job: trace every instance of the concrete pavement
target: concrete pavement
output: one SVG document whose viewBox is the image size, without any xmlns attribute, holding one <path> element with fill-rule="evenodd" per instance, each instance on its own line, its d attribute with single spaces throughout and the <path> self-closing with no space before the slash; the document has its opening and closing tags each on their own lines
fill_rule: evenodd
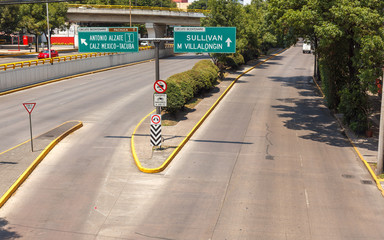
<svg viewBox="0 0 384 240">
<path fill-rule="evenodd" d="M 136 164 L 141 171 L 149 173 L 155 173 L 164 170 L 173 159 L 177 153 L 183 146 L 188 139 L 198 127 L 199 121 L 204 121 L 205 114 L 209 115 L 210 109 L 216 104 L 218 104 L 217 100 L 225 95 L 225 92 L 231 84 L 236 82 L 240 78 L 242 74 L 247 72 L 275 55 L 271 55 L 260 58 L 256 65 L 252 66 L 248 65 L 244 66 L 236 72 L 230 73 L 225 78 L 220 84 L 216 86 L 212 92 L 206 94 L 200 103 L 193 109 L 186 109 L 184 117 L 174 126 L 166 126 L 162 125 L 162 134 L 163 140 L 162 147 L 152 147 L 150 144 L 150 114 L 143 118 L 141 123 L 139 123 L 132 137 L 132 141 L 131 145 Z M 356 153 L 370 173 L 378 188 L 384 196 L 384 180 L 378 179 L 371 166 L 377 162 L 378 137 L 379 133 L 377 115 L 372 120 L 372 124 L 373 137 L 360 136 L 355 134 L 346 126 L 342 122 L 342 115 L 335 114 L 334 116 L 340 127 L 340 131 L 344 133 L 346 137 L 354 148 Z M 277 56 L 279 51 L 273 53 Z M 314 84 L 317 84 L 315 80 Z"/>
<path fill-rule="evenodd" d="M 69 121 L 33 139 L 33 152 L 30 140 L 27 141 L 19 145 L 0 154 L 0 197 L 0 207 L 4 205 L 9 198 L 33 171 L 36 166 L 40 163 L 53 147 L 67 135 L 81 127 L 82 123 L 78 121 Z"/>
<path fill-rule="evenodd" d="M 239 126 L 247 124 L 248 118 L 241 117 L 250 110 L 264 121 L 269 120 L 266 114 L 259 114 L 261 106 L 278 115 L 283 121 L 275 117 L 275 121 L 249 130 L 253 134 L 232 138 L 231 134 L 240 128 L 226 129 L 218 127 L 229 111 L 218 114 L 216 110 L 211 116 L 216 116 L 214 123 L 209 118 L 191 142 L 193 150 L 186 154 L 181 153 L 172 166 L 163 174 L 154 175 L 140 174 L 134 169 L 130 172 L 132 161 L 127 161 L 128 147 L 116 148 L 116 144 L 103 145 L 88 141 L 95 137 L 92 127 L 72 137 L 90 135 L 87 140 L 94 154 L 85 157 L 80 154 L 88 146 L 71 144 L 62 152 L 74 154 L 63 158 L 54 155 L 56 162 L 51 163 L 52 169 L 47 166 L 36 170 L 42 170 L 48 175 L 68 174 L 73 181 L 54 181 L 41 178 L 35 184 L 34 194 L 21 192 L 15 197 L 29 201 L 25 205 L 12 201 L 4 207 L 7 218 L 0 218 L 0 225 L 8 225 L 7 231 L 31 239 L 52 239 L 55 234 L 62 239 L 122 239 L 146 239 L 151 238 L 186 239 L 212 239 L 246 239 L 247 234 L 257 228 L 260 234 L 268 233 L 270 237 L 251 239 L 324 239 L 324 237 L 305 238 L 311 226 L 315 234 L 333 233 L 335 237 L 327 239 L 348 239 L 338 237 L 341 233 L 350 236 L 363 228 L 372 233 L 376 228 L 368 228 L 375 223 L 380 223 L 370 209 L 366 210 L 364 203 L 372 203 L 364 191 L 353 191 L 360 186 L 360 180 L 368 180 L 369 176 L 362 170 L 364 178 L 349 179 L 356 168 L 343 168 L 351 162 L 339 160 L 355 158 L 348 144 L 338 132 L 336 138 L 329 139 L 336 128 L 333 120 L 329 118 L 327 109 L 319 110 L 327 113 L 327 121 L 315 120 L 310 116 L 322 116 L 316 109 L 322 102 L 308 85 L 307 78 L 297 82 L 299 87 L 309 87 L 300 93 L 309 98 L 313 96 L 320 100 L 300 111 L 302 107 L 312 101 L 302 101 L 292 110 L 294 98 L 287 98 L 287 94 L 270 105 L 258 102 L 258 108 L 251 108 L 243 102 L 254 100 L 249 94 L 258 90 L 254 87 L 240 92 L 236 86 L 229 95 L 229 108 L 241 110 L 235 117 Z M 103 162 L 89 160 L 102 152 L 104 157 L 118 162 L 106 177 L 88 178 L 84 180 L 95 186 L 95 179 L 101 178 L 104 191 L 95 190 L 77 180 L 85 178 L 83 174 L 94 175 L 95 171 L 77 171 L 78 163 L 95 168 L 107 168 Z M 199 120 L 194 114 L 203 105 L 206 98 L 184 117 L 185 121 L 170 132 L 163 131 L 167 141 L 178 139 L 174 145 L 169 144 L 169 151 L 190 131 L 184 124 Z M 300 131 L 300 127 L 307 126 L 296 145 L 301 144 L 303 159 L 298 158 L 294 149 L 287 148 L 294 145 L 284 143 L 283 135 L 271 133 L 278 126 L 291 136 Z M 103 140 L 129 138 L 114 131 L 104 131 L 101 135 Z M 104 153 L 106 149 L 122 149 L 127 155 L 118 155 L 114 158 Z M 238 81 L 246 89 L 246 83 L 256 82 L 251 73 Z M 217 130 L 229 131 L 213 138 L 201 136 L 206 132 L 218 132 Z M 120 128 L 117 118 L 103 122 L 103 128 L 115 125 Z M 279 78 L 272 87 L 284 84 L 286 91 L 291 81 Z M 340 142 L 349 150 L 332 155 Z M 334 157 L 324 165 L 326 158 L 320 160 L 312 158 L 323 154 Z M 37 214 L 31 214 L 28 208 L 42 204 Z M 320 147 L 316 154 L 305 148 L 312 144 Z M 264 89 L 260 87 L 259 100 L 269 100 L 268 96 L 263 94 Z M 375 188 L 370 185 L 369 190 L 375 193 L 375 202 L 381 202 Z M 331 142 L 334 147 L 328 148 L 327 144 L 317 145 L 316 140 Z M 333 194 L 339 191 L 341 196 L 348 191 L 351 195 L 347 199 Z M 342 187 L 331 188 L 335 181 L 343 181 Z M 307 223 L 304 216 L 315 216 L 314 220 Z M 245 150 L 236 156 L 236 151 L 229 152 L 233 148 Z M 258 161 L 250 164 L 248 160 L 265 158 L 266 161 Z M 54 201 L 60 200 L 59 204 L 47 204 L 50 197 Z M 78 162 L 69 162 L 76 155 L 81 155 Z M 344 200 L 358 198 L 363 200 L 358 203 Z M 149 132 L 140 133 L 137 127 L 136 139 Z M 101 195 L 97 198 L 88 197 L 97 191 Z M 212 150 L 213 143 L 220 143 L 219 149 Z M 317 172 L 322 167 L 329 171 L 324 174 Z M 99 114 L 92 114 L 91 125 Z M 71 200 L 65 201 L 67 195 L 75 195 Z M 218 110 L 226 108 L 228 104 L 221 104 Z M 68 169 L 59 165 L 67 161 Z M 292 169 L 288 168 L 288 161 L 293 162 Z M 237 190 L 240 185 L 246 185 L 242 191 Z M 81 222 L 87 226 L 86 230 L 81 228 Z M 40 190 L 42 184 L 47 184 L 44 190 Z M 80 212 L 87 216 L 83 221 Z M 274 60 L 269 66 L 278 65 Z M 33 195 L 44 196 L 39 200 Z M 80 204 L 84 197 L 87 204 Z M 228 176 L 236 182 L 228 182 Z M 189 164 L 180 164 L 185 159 Z M 307 168 L 300 169 L 300 163 Z M 271 175 L 274 166 L 277 171 Z M 65 218 L 66 213 L 73 218 Z M 338 163 L 343 169 L 339 172 Z M 137 150 L 138 155 L 145 153 Z M 204 171 L 210 168 L 216 171 Z M 232 161 L 239 161 L 235 166 Z M 17 211 L 22 213 L 15 217 Z M 276 96 L 285 92 L 277 92 Z M 181 190 L 185 185 L 186 191 Z M 67 193 L 68 188 L 73 191 Z"/>
<path fill-rule="evenodd" d="M 168 165 L 172 160 L 170 157 L 175 154 L 177 148 L 181 146 L 186 137 L 191 134 L 194 128 L 214 105 L 219 103 L 217 101 L 233 82 L 237 81 L 240 75 L 248 70 L 252 70 L 254 66 L 246 66 L 235 72 L 230 73 L 211 92 L 207 93 L 198 105 L 193 109 L 186 109 L 184 117 L 174 126 L 162 126 L 162 132 L 163 142 L 161 148 L 152 148 L 150 144 L 150 134 L 149 136 L 150 122 L 149 115 L 144 118 L 142 123 L 138 125 L 134 137 L 133 145 L 138 164 L 148 172 L 158 172 L 165 169 L 164 164 Z M 34 139 L 34 145 L 35 151 L 31 152 L 30 142 L 27 141 L 11 149 L 0 154 L 0 163 L 3 167 L 0 170 L 2 177 L 0 180 L 0 193 L 2 197 L 0 203 L 0 208 L 9 197 L 5 196 L 15 182 L 44 151 L 48 145 L 60 136 L 73 130 L 80 123 L 75 121 L 73 122 L 68 122 Z M 383 191 L 381 184 L 384 184 L 381 180 L 377 179 L 368 163 L 375 163 L 377 159 L 378 133 L 378 121 L 374 121 L 373 129 L 373 137 L 369 137 L 359 136 L 355 134 L 346 127 L 342 125 L 341 116 L 336 114 L 335 119 L 340 125 L 340 130 L 345 132 L 346 136 L 351 142 L 360 158 L 366 165 L 379 189 Z M 262 63 L 268 57 L 262 57 L 258 64 Z"/>
</svg>

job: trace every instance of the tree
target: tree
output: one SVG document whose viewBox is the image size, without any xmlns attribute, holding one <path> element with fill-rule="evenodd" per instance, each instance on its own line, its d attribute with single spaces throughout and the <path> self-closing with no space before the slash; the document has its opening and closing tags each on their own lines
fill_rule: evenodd
<svg viewBox="0 0 384 240">
<path fill-rule="evenodd" d="M 288 38 L 303 36 L 310 38 L 315 44 L 316 55 L 319 60 L 321 78 L 329 107 L 344 114 L 345 120 L 355 132 L 363 132 L 368 126 L 368 120 L 369 108 L 367 98 L 367 90 L 375 91 L 375 79 L 381 75 L 381 69 L 384 58 L 384 36 L 383 19 L 384 2 L 373 0 L 335 0 L 331 1 L 303 0 L 292 0 L 288 1 L 278 0 L 269 0 L 271 13 L 271 19 L 274 15 L 281 32 L 287 33 Z"/>
<path fill-rule="evenodd" d="M 0 29 L 7 34 L 10 34 L 14 32 L 19 30 L 18 28 L 18 24 L 20 20 L 20 15 L 18 14 L 19 10 L 19 5 L 4 5 L 0 6 Z"/>
<path fill-rule="evenodd" d="M 20 15 L 22 16 L 18 26 L 25 28 L 30 33 L 35 34 L 36 38 L 40 35 L 45 34 L 51 34 L 47 32 L 47 23 L 46 8 L 46 4 L 24 4 L 20 6 Z M 64 28 L 66 19 L 67 5 L 66 3 L 50 3 L 48 9 L 49 7 L 49 13 L 50 29 L 60 28 Z M 38 51 L 37 40 L 36 42 L 36 51 Z"/>
<path fill-rule="evenodd" d="M 188 7 L 188 9 L 202 9 L 206 10 L 208 7 L 208 0 L 199 0 L 192 2 Z"/>
</svg>

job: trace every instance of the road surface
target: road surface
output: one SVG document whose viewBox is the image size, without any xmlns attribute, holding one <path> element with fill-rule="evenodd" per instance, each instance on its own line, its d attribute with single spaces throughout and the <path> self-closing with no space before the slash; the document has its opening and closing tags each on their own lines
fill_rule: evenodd
<svg viewBox="0 0 384 240">
<path fill-rule="evenodd" d="M 290 239 L 294 240 L 303 239 L 383 239 L 384 201 L 380 193 L 370 181 L 370 176 L 360 162 L 350 145 L 337 129 L 337 125 L 311 83 L 313 56 L 302 53 L 299 45 L 288 50 L 242 77 L 165 171 L 159 174 L 146 174 L 139 172 L 133 163 L 129 147 L 130 135 L 139 119 L 148 112 L 151 99 L 142 97 L 151 93 L 151 89 L 137 88 L 136 92 L 130 91 L 127 83 L 119 79 L 128 74 L 119 70 L 92 75 L 83 79 L 63 82 L 10 95 L 5 99 L 16 105 L 16 99 L 25 96 L 41 96 L 47 106 L 35 115 L 42 115 L 37 123 L 46 118 L 58 121 L 56 114 L 62 112 L 60 120 L 68 115 L 84 121 L 84 127 L 61 142 L 39 166 L 31 176 L 0 211 L 0 221 L 7 236 L 24 239 L 214 239 Z M 194 62 L 181 57 L 167 60 L 167 68 L 182 70 L 176 62 Z M 142 65 L 128 68 L 130 77 L 145 73 Z M 50 109 L 55 109 L 56 113 L 44 113 Z M 108 79 L 109 85 L 99 79 Z M 135 86 L 144 80 L 135 81 Z M 47 94 L 48 88 L 53 94 Z"/>
</svg>

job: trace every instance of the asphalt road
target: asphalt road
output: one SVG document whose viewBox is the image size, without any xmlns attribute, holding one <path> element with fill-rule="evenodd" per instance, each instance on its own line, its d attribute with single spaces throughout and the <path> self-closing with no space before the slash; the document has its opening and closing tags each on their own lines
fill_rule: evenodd
<svg viewBox="0 0 384 240">
<path fill-rule="evenodd" d="M 151 77 L 131 80 L 136 92 L 128 90 L 130 85 L 124 79 L 128 74 L 121 69 L 93 75 L 38 88 L 0 98 L 0 105 L 18 106 L 17 102 L 29 96 L 29 100 L 38 99 L 43 108 L 36 116 L 40 116 L 37 122 L 49 119 L 62 122 L 66 117 L 84 121 L 84 127 L 68 137 L 53 150 L 17 192 L 0 211 L 0 225 L 4 234 L 12 238 L 33 239 L 237 239 L 322 239 L 383 239 L 384 201 L 379 191 L 369 182 L 370 178 L 351 147 L 337 129 L 337 125 L 310 82 L 313 59 L 311 55 L 302 55 L 300 47 L 290 49 L 242 77 L 175 159 L 164 173 L 151 175 L 140 173 L 134 166 L 129 147 L 130 135 L 139 119 L 149 112 L 151 97 L 143 97 L 151 94 Z M 181 56 L 163 61 L 164 71 L 181 71 L 194 61 Z M 145 64 L 129 68 L 129 77 L 145 75 Z M 52 108 L 54 113 L 45 113 Z"/>
</svg>

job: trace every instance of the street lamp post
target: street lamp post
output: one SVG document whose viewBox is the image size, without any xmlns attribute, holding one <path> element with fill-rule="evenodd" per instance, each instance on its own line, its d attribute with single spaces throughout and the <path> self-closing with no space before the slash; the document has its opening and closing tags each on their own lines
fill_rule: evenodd
<svg viewBox="0 0 384 240">
<path fill-rule="evenodd" d="M 51 54 L 50 39 L 50 32 L 49 28 L 50 30 L 49 23 L 49 17 L 48 2 L 46 3 L 47 19 L 47 40 L 49 55 L 50 60 L 51 58 Z M 51 60 L 51 64 L 53 63 L 51 59 L 50 62 Z"/>
<path fill-rule="evenodd" d="M 131 11 L 132 7 L 131 4 L 131 0 L 129 1 L 130 11 L 130 27 L 132 27 L 132 25 L 131 22 L 132 24 L 131 17 Z"/>
<path fill-rule="evenodd" d="M 384 145 L 383 147 L 384 141 L 383 142 L 384 138 L 384 92 L 383 94 L 384 87 L 383 89 L 384 83 L 384 76 L 383 74 L 382 83 L 381 85 L 382 89 L 382 96 L 381 103 L 380 120 L 379 137 L 378 150 L 377 163 L 376 174 L 379 175 L 383 173 L 383 155 Z M 383 69 L 383 73 L 384 75 L 384 67 Z"/>
</svg>

